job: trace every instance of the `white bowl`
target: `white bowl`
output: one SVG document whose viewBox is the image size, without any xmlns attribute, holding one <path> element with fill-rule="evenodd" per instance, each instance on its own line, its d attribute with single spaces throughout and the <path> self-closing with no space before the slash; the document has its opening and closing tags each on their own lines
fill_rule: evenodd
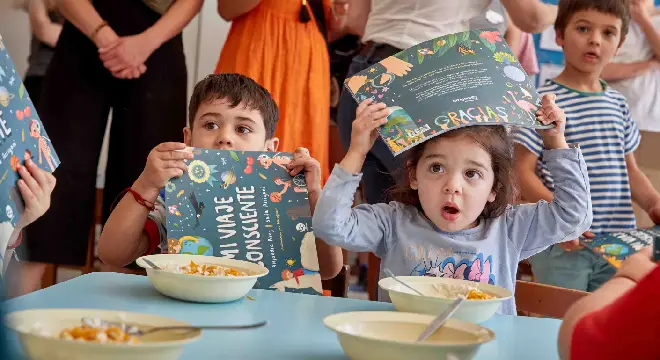
<svg viewBox="0 0 660 360">
<path fill-rule="evenodd" d="M 142 336 L 138 344 L 120 344 L 84 342 L 58 339 L 61 330 L 81 325 L 81 318 L 90 316 L 113 322 L 122 321 L 143 328 L 158 326 L 188 326 L 189 324 L 172 319 L 146 314 L 90 309 L 36 309 L 15 312 L 8 314 L 5 319 L 6 325 L 18 334 L 19 339 L 28 357 L 34 360 L 109 360 L 113 359 L 132 360 L 172 360 L 179 359 L 184 349 L 184 345 L 197 340 L 201 334 L 200 330 L 182 332 L 164 331 Z"/>
<path fill-rule="evenodd" d="M 268 268 L 250 262 L 221 257 L 179 254 L 160 254 L 145 256 L 137 259 L 136 264 L 146 269 L 147 274 L 154 287 L 164 295 L 181 300 L 193 302 L 208 303 L 223 303 L 235 301 L 245 296 L 252 289 L 259 278 L 268 274 Z M 217 265 L 235 268 L 246 271 L 251 275 L 234 277 L 224 276 L 208 276 L 181 274 L 164 270 L 155 270 L 144 261 L 145 257 L 159 267 L 164 268 L 168 265 L 188 265 L 191 260 L 198 264 Z"/>
<path fill-rule="evenodd" d="M 442 284 L 465 285 L 473 286 L 486 293 L 496 297 L 489 300 L 467 300 L 457 309 L 452 318 L 479 324 L 485 322 L 493 316 L 504 301 L 509 299 L 514 295 L 508 290 L 498 286 L 464 280 L 437 277 L 415 276 L 397 276 L 397 278 L 405 282 L 423 294 L 430 294 L 437 293 L 433 285 Z M 452 299 L 430 296 L 420 296 L 391 278 L 384 278 L 379 281 L 379 286 L 387 291 L 392 302 L 398 311 L 426 314 L 437 315 L 451 304 Z"/>
<path fill-rule="evenodd" d="M 424 342 L 416 342 L 418 337 L 434 318 L 434 316 L 400 312 L 375 312 L 351 312 L 332 315 L 324 319 L 325 326 L 336 332 L 341 346 L 348 357 L 353 360 L 398 360 L 402 359 L 429 360 L 445 359 L 450 360 L 472 359 L 482 344 L 489 342 L 495 338 L 495 334 L 489 329 L 473 324 L 450 318 L 440 329 Z"/>
</svg>

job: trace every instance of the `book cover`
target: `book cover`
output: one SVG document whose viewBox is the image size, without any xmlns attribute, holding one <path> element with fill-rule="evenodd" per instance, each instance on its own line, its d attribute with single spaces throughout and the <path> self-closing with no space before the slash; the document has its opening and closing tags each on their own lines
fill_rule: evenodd
<svg viewBox="0 0 660 360">
<path fill-rule="evenodd" d="M 368 98 L 387 104 L 390 112 L 388 123 L 379 129 L 380 135 L 395 156 L 416 145 L 452 129 L 473 125 L 510 125 L 534 128 L 549 128 L 538 121 L 535 114 L 540 104 L 540 97 L 531 81 L 499 32 L 493 29 L 460 32 L 429 40 L 395 54 L 345 80 L 345 85 L 358 103 Z"/>
<path fill-rule="evenodd" d="M 269 268 L 269 274 L 259 279 L 255 288 L 319 295 L 323 293 L 314 235 L 311 226 L 311 215 L 304 173 L 291 177 L 286 168 L 293 155 L 289 153 L 223 151 L 203 149 L 193 149 L 195 159 L 188 163 L 188 171 L 180 178 L 171 180 L 166 187 L 167 224 L 168 232 L 168 252 L 212 256 L 223 256 L 257 263 Z"/>
<path fill-rule="evenodd" d="M 660 238 L 660 227 L 655 227 L 651 229 L 640 229 L 628 231 L 600 234 L 592 239 L 581 239 L 582 244 L 596 253 L 600 255 L 611 264 L 617 268 L 620 267 L 622 261 L 629 256 L 647 246 L 653 246 L 655 238 Z"/>
<path fill-rule="evenodd" d="M 0 245 L 7 240 L 16 225 L 24 208 L 23 200 L 17 187 L 17 182 L 20 178 L 15 166 L 30 157 L 40 167 L 49 172 L 54 172 L 60 162 L 43 126 L 37 112 L 9 54 L 0 37 Z M 6 244 L 0 248 L 4 251 Z"/>
</svg>

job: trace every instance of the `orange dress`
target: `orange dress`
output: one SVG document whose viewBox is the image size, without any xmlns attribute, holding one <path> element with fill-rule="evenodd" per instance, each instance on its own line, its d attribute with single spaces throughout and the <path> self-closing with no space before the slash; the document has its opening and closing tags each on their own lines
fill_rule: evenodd
<svg viewBox="0 0 660 360">
<path fill-rule="evenodd" d="M 255 9 L 232 21 L 232 25 L 215 71 L 217 73 L 231 72 L 243 74 L 255 80 L 270 92 L 279 107 L 280 115 L 275 134 L 280 140 L 279 150 L 292 152 L 298 147 L 308 147 L 312 157 L 320 161 L 323 181 L 328 177 L 329 169 L 330 69 L 329 58 L 325 41 L 316 24 L 310 8 L 309 12 L 312 20 L 306 23 L 300 21 L 299 14 L 302 4 L 301 0 L 263 0 Z M 330 16 L 330 0 L 324 0 L 326 19 Z"/>
</svg>

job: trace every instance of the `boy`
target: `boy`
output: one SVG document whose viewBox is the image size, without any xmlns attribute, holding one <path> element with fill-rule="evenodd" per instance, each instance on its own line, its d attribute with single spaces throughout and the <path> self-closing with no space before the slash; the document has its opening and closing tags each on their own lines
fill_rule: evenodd
<svg viewBox="0 0 660 360">
<path fill-rule="evenodd" d="M 143 255 L 153 253 L 159 246 L 161 252 L 167 252 L 166 215 L 163 188 L 169 179 L 182 176 L 186 170 L 185 160 L 193 160 L 193 153 L 184 150 L 188 147 L 206 148 L 220 150 L 259 151 L 276 151 L 279 141 L 274 135 L 279 114 L 277 106 L 268 91 L 249 78 L 238 74 L 221 74 L 209 76 L 196 85 L 189 106 L 189 127 L 184 128 L 184 143 L 166 143 L 156 146 L 149 155 L 143 172 L 112 212 L 99 239 L 99 256 L 105 264 L 124 267 Z M 304 169 L 305 173 L 310 204 L 312 212 L 321 191 L 321 171 L 319 163 L 310 156 L 306 148 L 298 148 L 289 167 L 291 175 L 295 175 Z M 322 279 L 333 278 L 340 270 L 343 263 L 341 248 L 329 246 L 317 239 L 316 243 Z"/>
<path fill-rule="evenodd" d="M 593 221 L 591 229 L 582 236 L 591 237 L 596 233 L 629 230 L 637 227 L 632 205 L 633 200 L 644 209 L 657 224 L 660 219 L 660 196 L 637 166 L 633 153 L 640 142 L 640 136 L 624 97 L 599 79 L 601 72 L 625 39 L 630 19 L 629 2 L 620 0 L 560 0 L 556 25 L 557 43 L 564 48 L 566 66 L 562 73 L 539 89 L 540 94 L 555 93 L 557 105 L 565 111 L 567 117 L 565 135 L 568 143 L 578 143 L 582 149 L 588 170 L 593 206 Z M 612 276 L 616 270 L 604 260 L 587 249 L 580 248 L 577 240 L 554 246 L 529 259 L 538 282 L 586 291 L 593 291 Z M 515 155 L 523 198 L 527 201 L 552 200 L 554 187 L 563 184 L 555 184 L 541 157 L 543 146 L 540 136 L 530 129 L 516 129 L 513 136 L 516 142 Z"/>
<path fill-rule="evenodd" d="M 660 31 L 660 13 L 654 6 L 653 0 L 632 0 L 631 5 L 631 13 L 633 21 L 625 41 L 612 62 L 605 67 L 602 74 L 603 79 L 612 82 L 612 86 L 623 94 L 629 102 L 631 113 L 641 131 L 660 132 L 660 103 L 656 96 L 660 90 Z"/>
</svg>

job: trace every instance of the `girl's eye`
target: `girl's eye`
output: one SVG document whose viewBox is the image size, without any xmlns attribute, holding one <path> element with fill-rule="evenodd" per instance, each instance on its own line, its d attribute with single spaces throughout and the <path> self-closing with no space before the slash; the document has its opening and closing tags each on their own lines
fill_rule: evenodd
<svg viewBox="0 0 660 360">
<path fill-rule="evenodd" d="M 210 122 L 205 124 L 204 123 L 204 128 L 208 130 L 213 130 L 218 128 L 218 125 L 216 123 Z"/>
<path fill-rule="evenodd" d="M 578 31 L 583 32 L 588 32 L 589 28 L 588 30 L 588 27 L 584 26 L 579 26 L 577 29 Z"/>
<path fill-rule="evenodd" d="M 474 170 L 469 170 L 465 172 L 465 175 L 468 179 L 473 180 L 480 179 L 482 176 L 478 171 Z"/>
<path fill-rule="evenodd" d="M 251 129 L 245 126 L 240 126 L 236 128 L 237 133 L 246 134 L 251 132 Z"/>
<path fill-rule="evenodd" d="M 445 170 L 443 166 L 439 164 L 432 164 L 430 167 L 430 171 L 433 173 L 444 173 L 444 169 Z"/>
</svg>

